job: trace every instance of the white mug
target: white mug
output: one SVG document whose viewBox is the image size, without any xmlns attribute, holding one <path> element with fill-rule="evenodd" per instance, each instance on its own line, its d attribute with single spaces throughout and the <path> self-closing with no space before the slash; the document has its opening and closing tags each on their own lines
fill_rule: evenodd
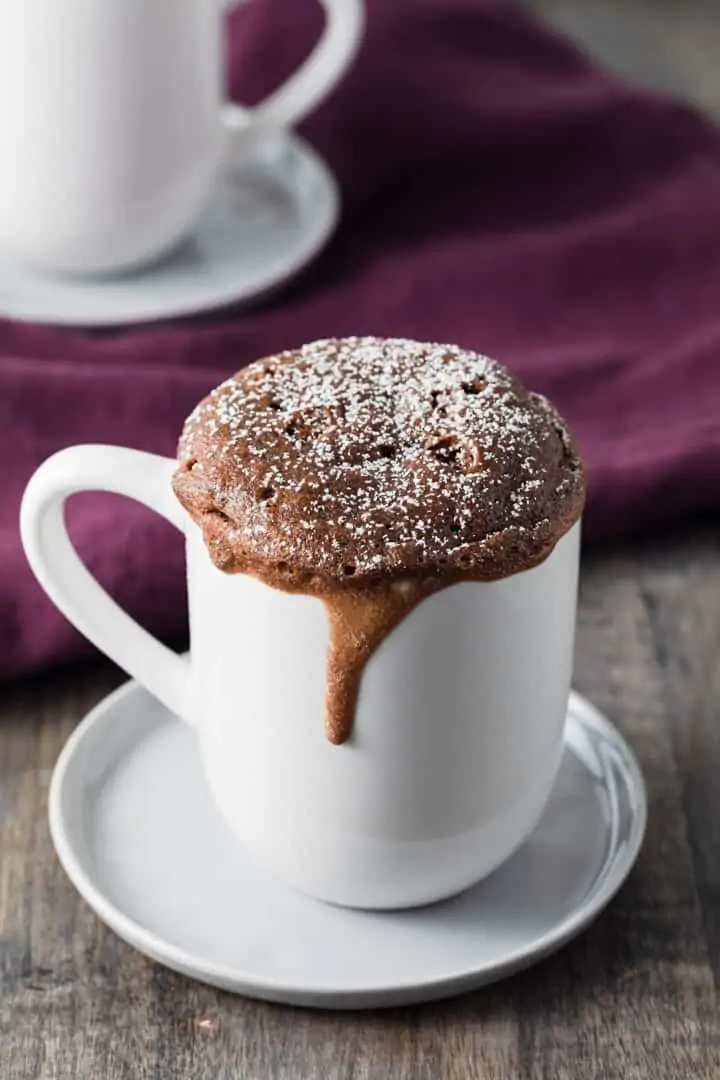
<svg viewBox="0 0 720 1080">
<path fill-rule="evenodd" d="M 558 543 L 548 559 L 533 569 L 490 583 L 459 583 L 425 599 L 391 634 L 366 664 L 351 741 L 333 746 L 324 734 L 325 660 L 329 627 L 319 599 L 280 592 L 249 576 L 224 574 L 211 563 L 201 532 L 170 490 L 175 461 L 123 448 L 84 445 L 61 451 L 43 464 L 28 484 L 22 507 L 21 531 L 27 557 L 42 587 L 71 622 L 196 731 L 206 777 L 218 808 L 244 846 L 285 880 L 308 894 L 342 905 L 367 908 L 400 908 L 435 901 L 469 887 L 503 862 L 532 831 L 549 796 L 561 758 L 573 654 L 580 529 L 579 522 Z M 84 567 L 69 540 L 63 520 L 63 502 L 70 494 L 90 488 L 132 497 L 164 516 L 186 534 L 191 638 L 190 661 L 180 657 L 153 638 L 116 605 Z"/>
<path fill-rule="evenodd" d="M 325 32 L 312 55 L 292 78 L 254 110 L 224 104 L 223 0 L 16 0 L 0 4 L 0 251 L 48 271 L 90 275 L 127 270 L 156 258 L 184 238 L 196 222 L 226 154 L 229 132 L 235 139 L 237 153 L 248 150 L 253 133 L 265 128 L 292 126 L 308 114 L 338 81 L 352 61 L 363 34 L 363 0 L 322 0 L 327 16 Z M 248 148 L 236 135 L 248 135 Z"/>
</svg>

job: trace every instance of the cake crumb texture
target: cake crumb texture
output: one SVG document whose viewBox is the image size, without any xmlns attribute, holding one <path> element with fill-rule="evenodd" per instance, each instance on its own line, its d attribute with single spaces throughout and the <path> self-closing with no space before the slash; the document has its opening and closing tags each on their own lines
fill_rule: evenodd
<svg viewBox="0 0 720 1080">
<path fill-rule="evenodd" d="M 224 571 L 253 573 L 280 587 L 317 593 L 427 576 L 498 578 L 541 562 L 582 513 L 586 482 L 581 459 L 563 419 L 544 397 L 527 391 L 507 368 L 480 354 L 453 346 L 368 337 L 319 341 L 249 365 L 209 394 L 188 417 L 180 441 L 173 490 L 203 532 L 212 559 Z"/>
</svg>

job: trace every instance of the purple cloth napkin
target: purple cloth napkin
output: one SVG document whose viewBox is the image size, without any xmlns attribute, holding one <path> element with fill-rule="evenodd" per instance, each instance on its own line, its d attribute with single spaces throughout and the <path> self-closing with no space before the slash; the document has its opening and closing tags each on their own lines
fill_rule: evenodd
<svg viewBox="0 0 720 1080">
<path fill-rule="evenodd" d="M 530 386 L 551 395 L 574 426 L 588 463 L 591 484 L 585 534 L 591 538 L 615 535 L 720 504 L 720 134 L 688 108 L 642 94 L 596 72 L 574 49 L 503 3 L 474 0 L 369 0 L 369 29 L 361 57 L 340 90 L 307 124 L 307 134 L 336 170 L 345 194 L 344 222 L 329 249 L 292 289 L 262 309 L 186 324 L 97 336 L 0 322 L 0 671 L 10 674 L 79 654 L 86 646 L 40 593 L 22 556 L 16 523 L 20 494 L 32 470 L 54 450 L 80 441 L 112 442 L 172 455 L 183 418 L 205 392 L 250 359 L 319 337 L 350 334 L 403 335 L 470 345 L 513 365 Z M 73 534 L 94 572 L 135 616 L 163 636 L 181 632 L 185 621 L 182 544 L 163 522 L 124 500 L 88 494 L 69 507 Z M 231 82 L 236 98 L 251 102 L 277 83 L 307 51 L 320 24 L 313 3 L 259 0 L 232 23 Z"/>
</svg>

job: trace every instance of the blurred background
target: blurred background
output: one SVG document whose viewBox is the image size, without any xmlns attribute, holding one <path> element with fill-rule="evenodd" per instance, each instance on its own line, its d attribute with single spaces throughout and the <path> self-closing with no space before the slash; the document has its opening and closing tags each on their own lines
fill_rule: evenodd
<svg viewBox="0 0 720 1080">
<path fill-rule="evenodd" d="M 657 90 L 670 93 L 694 102 L 710 114 L 720 115 L 720 78 L 717 61 L 720 51 L 720 4 L 715 0 L 521 0 L 522 5 L 545 19 L 579 43 L 608 68 L 623 76 Z"/>
</svg>

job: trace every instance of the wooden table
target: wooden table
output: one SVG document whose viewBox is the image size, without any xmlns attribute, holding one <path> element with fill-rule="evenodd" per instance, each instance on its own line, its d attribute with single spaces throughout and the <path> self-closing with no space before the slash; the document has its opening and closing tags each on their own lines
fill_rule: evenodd
<svg viewBox="0 0 720 1080">
<path fill-rule="evenodd" d="M 720 969 L 720 547 L 709 530 L 592 557 L 583 565 L 576 684 L 618 723 L 636 750 L 648 780 L 650 803 L 649 831 L 638 866 L 615 902 L 582 937 L 536 968 L 499 985 L 446 1003 L 401 1011 L 352 1015 L 309 1013 L 242 1000 L 190 982 L 151 963 L 107 932 L 76 896 L 53 856 L 46 821 L 46 796 L 50 773 L 60 747 L 80 716 L 122 677 L 108 665 L 98 663 L 0 690 L 0 1080 L 422 1080 L 632 1080 L 643 1077 L 720 1079 L 720 1020 L 717 991 Z M 720 11 L 708 0 L 676 4 L 662 0 L 531 0 L 621 70 L 693 95 L 708 109 L 720 108 L 720 80 L 716 65 L 720 35 Z"/>
</svg>

